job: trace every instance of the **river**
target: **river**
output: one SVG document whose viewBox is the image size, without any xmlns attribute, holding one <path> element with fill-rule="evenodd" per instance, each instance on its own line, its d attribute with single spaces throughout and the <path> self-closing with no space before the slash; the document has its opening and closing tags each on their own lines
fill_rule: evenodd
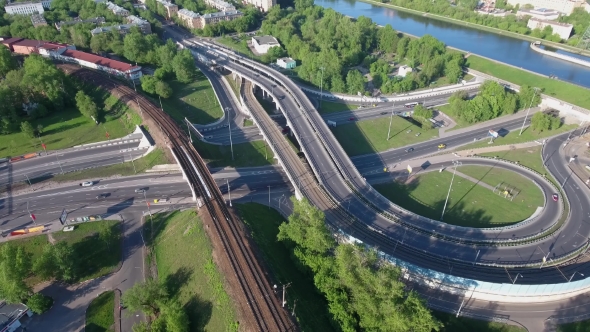
<svg viewBox="0 0 590 332">
<path fill-rule="evenodd" d="M 444 42 L 446 45 L 539 73 L 549 76 L 554 74 L 561 80 L 572 82 L 590 88 L 590 68 L 571 63 L 538 53 L 530 49 L 529 42 L 508 36 L 471 28 L 410 13 L 352 0 L 315 0 L 315 4 L 327 8 L 331 8 L 344 15 L 354 17 L 365 16 L 370 18 L 379 25 L 389 24 L 396 30 L 418 36 L 429 34 Z M 588 59 L 584 57 L 559 50 L 557 52 Z"/>
</svg>

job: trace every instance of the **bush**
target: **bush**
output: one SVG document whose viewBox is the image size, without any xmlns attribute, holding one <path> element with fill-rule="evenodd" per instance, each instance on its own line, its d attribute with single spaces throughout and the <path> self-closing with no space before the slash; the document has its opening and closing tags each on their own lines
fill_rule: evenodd
<svg viewBox="0 0 590 332">
<path fill-rule="evenodd" d="M 41 314 L 50 309 L 53 303 L 53 299 L 50 297 L 39 293 L 35 293 L 28 299 L 26 304 L 33 312 L 37 314 Z"/>
</svg>

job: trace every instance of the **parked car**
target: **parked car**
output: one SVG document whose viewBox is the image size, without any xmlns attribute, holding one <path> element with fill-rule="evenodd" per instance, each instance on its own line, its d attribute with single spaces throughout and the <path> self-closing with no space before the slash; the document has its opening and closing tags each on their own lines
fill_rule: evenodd
<svg viewBox="0 0 590 332">
<path fill-rule="evenodd" d="M 350 121 L 355 121 L 355 118 L 354 117 L 350 117 L 349 120 Z"/>
<path fill-rule="evenodd" d="M 137 188 L 139 189 L 135 189 L 135 193 L 143 193 L 147 190 L 144 188 Z"/>
</svg>

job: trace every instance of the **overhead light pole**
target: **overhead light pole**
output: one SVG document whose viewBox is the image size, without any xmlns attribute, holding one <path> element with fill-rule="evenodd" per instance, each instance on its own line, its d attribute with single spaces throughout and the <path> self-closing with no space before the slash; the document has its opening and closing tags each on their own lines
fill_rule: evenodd
<svg viewBox="0 0 590 332">
<path fill-rule="evenodd" d="M 572 282 L 571 281 L 576 274 L 578 274 L 582 276 L 583 278 L 584 276 L 585 275 L 577 271 L 576 272 L 575 271 L 569 279 L 568 282 Z"/>
<path fill-rule="evenodd" d="M 442 222 L 443 218 L 446 208 L 450 194 L 456 171 L 457 167 L 461 165 L 462 163 L 458 161 L 453 161 L 453 165 L 455 166 L 452 178 L 447 196 L 445 202 L 441 216 L 441 220 Z"/>
<path fill-rule="evenodd" d="M 231 109 L 230 107 L 226 107 L 225 109 L 227 113 L 228 121 L 228 126 L 230 142 L 230 148 L 232 157 L 232 161 L 234 161 L 234 157 L 233 146 L 231 130 L 231 122 L 229 114 L 229 112 Z"/>
<path fill-rule="evenodd" d="M 532 106 L 532 102 L 533 102 L 536 95 L 537 91 L 538 88 L 535 87 L 533 88 L 534 92 L 532 98 L 526 113 L 525 118 L 521 127 L 521 129 L 519 135 L 519 136 L 522 134 L 524 127 L 525 124 L 529 114 L 530 110 L 530 109 Z"/>
<path fill-rule="evenodd" d="M 232 206 L 231 197 L 230 187 L 228 179 L 226 178 L 227 187 L 228 193 L 229 203 L 230 207 Z"/>
<path fill-rule="evenodd" d="M 322 98 L 323 94 L 323 76 L 325 68 L 325 67 L 322 66 L 318 68 L 322 71 L 321 77 L 320 92 L 320 97 L 319 108 L 321 109 Z"/>
<path fill-rule="evenodd" d="M 392 107 L 392 111 L 391 111 L 389 127 L 387 136 L 387 140 L 391 139 L 390 138 L 390 134 L 392 122 L 393 114 L 394 114 L 395 102 L 394 102 Z"/>
</svg>

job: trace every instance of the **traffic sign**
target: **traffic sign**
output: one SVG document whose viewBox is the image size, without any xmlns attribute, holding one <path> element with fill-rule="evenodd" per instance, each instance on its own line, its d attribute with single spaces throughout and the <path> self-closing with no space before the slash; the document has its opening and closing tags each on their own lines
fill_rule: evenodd
<svg viewBox="0 0 590 332">
<path fill-rule="evenodd" d="M 68 213 L 67 212 L 65 209 L 63 209 L 60 217 L 59 218 L 60 223 L 63 225 L 66 223 Z"/>
<path fill-rule="evenodd" d="M 35 215 L 31 213 L 30 216 L 33 221 L 36 221 L 36 219 Z"/>
<path fill-rule="evenodd" d="M 42 145 L 42 146 L 44 150 L 46 150 L 46 146 L 43 142 Z"/>
</svg>

